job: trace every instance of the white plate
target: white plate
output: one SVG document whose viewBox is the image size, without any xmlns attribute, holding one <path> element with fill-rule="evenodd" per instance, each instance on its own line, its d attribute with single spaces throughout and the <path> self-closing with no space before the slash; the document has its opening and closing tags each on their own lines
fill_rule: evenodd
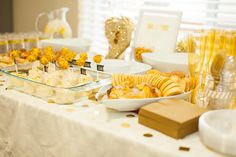
<svg viewBox="0 0 236 157">
<path fill-rule="evenodd" d="M 152 66 L 153 68 L 163 72 L 181 71 L 183 71 L 186 75 L 188 72 L 188 54 L 186 53 L 160 53 L 154 52 L 156 53 L 143 53 L 142 56 L 143 62 Z"/>
<path fill-rule="evenodd" d="M 108 108 L 111 108 L 120 111 L 133 111 L 137 110 L 143 106 L 153 102 L 155 102 L 166 99 L 175 98 L 181 99 L 185 99 L 189 98 L 190 94 L 190 92 L 186 92 L 188 93 L 185 93 L 177 95 L 165 97 L 155 98 L 137 99 L 111 99 L 103 98 L 100 102 Z M 96 95 L 96 99 L 98 100 L 100 96 L 105 95 L 110 88 L 111 90 L 112 85 L 108 85 L 101 88 L 100 89 Z"/>
<path fill-rule="evenodd" d="M 101 62 L 103 63 L 100 64 L 104 65 L 104 72 L 111 73 L 111 74 L 116 73 L 134 74 L 142 74 L 146 72 L 152 68 L 150 65 L 145 64 L 137 62 L 131 61 L 120 60 L 112 59 L 107 59 Z M 95 65 L 92 61 L 92 68 L 95 69 L 96 67 L 96 63 Z"/>
<path fill-rule="evenodd" d="M 201 141 L 206 145 L 216 151 L 226 154 L 234 156 L 236 156 L 236 110 L 216 110 L 214 111 L 210 111 L 202 115 L 199 120 L 199 130 Z"/>
<path fill-rule="evenodd" d="M 42 47 L 48 46 L 52 46 L 55 50 L 59 50 L 63 47 L 66 47 L 78 53 L 81 52 L 88 52 L 91 44 L 91 41 L 88 40 L 83 38 L 72 38 L 68 39 L 57 39 L 43 40 L 41 41 Z"/>
</svg>

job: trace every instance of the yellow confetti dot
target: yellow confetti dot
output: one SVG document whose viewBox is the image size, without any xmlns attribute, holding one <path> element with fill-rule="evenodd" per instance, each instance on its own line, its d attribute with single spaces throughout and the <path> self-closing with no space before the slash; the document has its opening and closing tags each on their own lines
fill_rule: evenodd
<svg viewBox="0 0 236 157">
<path fill-rule="evenodd" d="M 126 123 L 122 123 L 121 126 L 121 127 L 126 128 L 130 128 L 130 124 L 125 122 Z"/>
<path fill-rule="evenodd" d="M 88 104 L 84 104 L 83 103 L 82 107 L 86 108 L 90 106 Z"/>
<path fill-rule="evenodd" d="M 56 102 L 50 99 L 48 101 L 49 104 L 54 104 Z"/>
<path fill-rule="evenodd" d="M 76 110 L 74 108 L 70 107 L 65 110 L 68 112 L 74 112 Z"/>
</svg>

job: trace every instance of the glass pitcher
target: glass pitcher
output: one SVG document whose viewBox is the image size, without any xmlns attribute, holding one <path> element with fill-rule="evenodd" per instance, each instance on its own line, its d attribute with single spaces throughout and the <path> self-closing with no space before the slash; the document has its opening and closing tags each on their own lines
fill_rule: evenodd
<svg viewBox="0 0 236 157">
<path fill-rule="evenodd" d="M 66 19 L 66 14 L 69 10 L 69 8 L 62 8 L 47 12 L 49 13 L 44 12 L 40 13 L 37 17 L 35 23 L 35 27 L 36 31 L 40 32 L 39 27 L 39 25 L 41 17 L 46 16 L 48 17 L 48 22 L 44 28 L 44 30 L 43 32 L 49 36 L 51 38 L 71 38 L 72 36 L 72 32 L 71 28 Z"/>
</svg>

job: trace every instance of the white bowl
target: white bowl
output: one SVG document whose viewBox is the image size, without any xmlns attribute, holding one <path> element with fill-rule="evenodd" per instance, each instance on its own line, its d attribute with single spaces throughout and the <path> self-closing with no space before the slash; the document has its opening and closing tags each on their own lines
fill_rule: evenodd
<svg viewBox="0 0 236 157">
<path fill-rule="evenodd" d="M 234 156 L 236 156 L 236 110 L 216 110 L 214 111 L 210 111 L 202 115 L 199 120 L 199 132 L 201 141 L 207 146 L 218 152 Z"/>
<path fill-rule="evenodd" d="M 100 64 L 104 65 L 104 71 L 110 73 L 121 73 L 126 70 L 129 70 L 131 65 L 130 64 L 129 62 L 125 62 L 124 60 L 108 59 L 105 60 L 101 62 L 103 63 Z"/>
<path fill-rule="evenodd" d="M 83 38 L 70 38 L 68 39 L 58 39 L 42 40 L 41 43 L 42 47 L 48 46 L 52 46 L 54 49 L 58 51 L 59 50 L 63 47 L 66 47 L 78 53 L 81 52 L 85 52 L 89 51 L 90 45 L 91 45 L 91 41 L 88 40 Z"/>
<path fill-rule="evenodd" d="M 113 109 L 120 111 L 133 111 L 137 110 L 143 106 L 153 102 L 155 102 L 166 99 L 175 98 L 181 99 L 185 99 L 189 98 L 191 92 L 186 92 L 188 93 L 185 93 L 177 95 L 164 97 L 154 98 L 136 99 L 108 99 L 105 95 L 101 101 L 102 104 L 106 106 L 105 107 Z M 103 87 L 102 87 L 95 96 L 97 100 L 102 96 L 106 94 L 109 89 L 111 89 L 112 85 L 107 85 Z"/>
<path fill-rule="evenodd" d="M 183 71 L 186 75 L 188 72 L 188 54 L 186 53 L 144 53 L 142 54 L 143 62 L 152 66 L 153 68 L 163 72 L 181 71 Z"/>
<path fill-rule="evenodd" d="M 121 60 L 113 59 L 104 59 L 101 64 L 104 65 L 104 72 L 106 72 L 112 74 L 117 73 L 134 74 L 142 74 L 146 72 L 152 68 L 151 66 L 146 64 L 132 61 Z M 92 65 L 91 63 L 93 69 L 96 69 L 96 63 L 95 65 L 92 61 Z"/>
</svg>

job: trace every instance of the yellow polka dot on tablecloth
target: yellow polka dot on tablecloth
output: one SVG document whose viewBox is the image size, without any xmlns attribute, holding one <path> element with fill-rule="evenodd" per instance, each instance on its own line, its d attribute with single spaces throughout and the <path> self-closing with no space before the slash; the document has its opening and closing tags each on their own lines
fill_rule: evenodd
<svg viewBox="0 0 236 157">
<path fill-rule="evenodd" d="M 130 128 L 130 124 L 125 122 L 123 123 L 121 123 L 121 127 L 126 128 Z"/>
</svg>

